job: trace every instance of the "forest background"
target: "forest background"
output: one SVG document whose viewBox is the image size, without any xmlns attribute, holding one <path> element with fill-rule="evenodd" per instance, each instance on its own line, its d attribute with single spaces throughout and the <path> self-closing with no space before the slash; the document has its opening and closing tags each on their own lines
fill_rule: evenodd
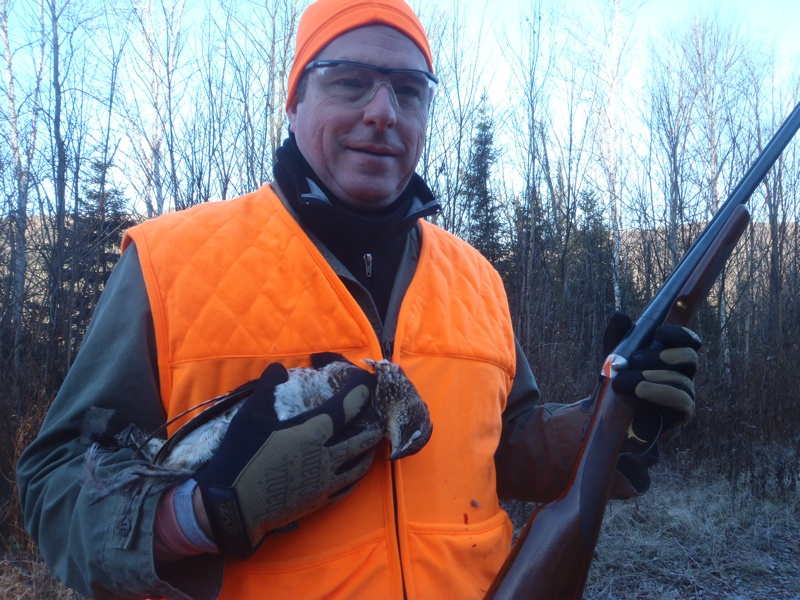
<svg viewBox="0 0 800 600">
<path fill-rule="evenodd" d="M 694 9 L 678 21 L 667 19 L 640 35 L 644 2 L 586 0 L 575 10 L 542 0 L 521 4 L 502 20 L 465 3 L 414 2 L 430 35 L 440 85 L 433 104 L 426 148 L 418 169 L 444 207 L 435 222 L 478 247 L 496 266 L 506 282 L 516 331 L 548 402 L 570 402 L 589 393 L 602 358 L 600 347 L 606 321 L 615 309 L 636 317 L 800 96 L 799 57 L 750 24 L 716 7 Z M 118 256 L 122 231 L 143 219 L 251 191 L 272 178 L 273 151 L 287 134 L 284 99 L 294 31 L 304 4 L 287 0 L 211 0 L 201 7 L 181 0 L 120 0 L 109 4 L 82 0 L 0 0 L 0 186 L 0 540 L 9 561 L 36 554 L 21 528 L 13 471 L 17 456 L 35 434 L 76 353 L 100 293 Z M 797 520 L 800 465 L 800 388 L 793 377 L 800 371 L 799 141 L 794 141 L 750 201 L 754 220 L 693 326 L 705 340 L 698 380 L 698 414 L 663 450 L 670 475 L 709 472 L 724 482 L 731 499 L 764 498 L 785 508 L 785 518 Z"/>
</svg>

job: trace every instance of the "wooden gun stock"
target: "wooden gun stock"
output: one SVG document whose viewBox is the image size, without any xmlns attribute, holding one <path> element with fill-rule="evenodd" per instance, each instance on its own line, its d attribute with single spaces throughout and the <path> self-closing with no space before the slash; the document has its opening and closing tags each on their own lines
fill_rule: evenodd
<svg viewBox="0 0 800 600">
<path fill-rule="evenodd" d="M 614 394 L 610 382 L 618 370 L 622 370 L 633 353 L 651 343 L 656 328 L 664 323 L 687 325 L 705 299 L 749 222 L 749 212 L 745 204 L 800 127 L 800 103 L 784 122 L 725 202 L 712 218 L 631 329 L 606 360 L 592 395 L 593 412 L 567 488 L 559 498 L 536 509 L 486 595 L 490 599 L 548 600 L 578 599 L 582 596 L 616 469 L 616 463 L 636 407 L 636 400 Z"/>
</svg>

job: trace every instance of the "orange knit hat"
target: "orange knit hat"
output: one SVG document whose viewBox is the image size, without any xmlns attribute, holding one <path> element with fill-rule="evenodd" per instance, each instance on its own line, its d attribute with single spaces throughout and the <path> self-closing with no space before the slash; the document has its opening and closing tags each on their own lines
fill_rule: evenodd
<svg viewBox="0 0 800 600">
<path fill-rule="evenodd" d="M 287 110 L 296 92 L 299 81 L 306 66 L 327 44 L 337 37 L 351 30 L 368 25 L 379 24 L 386 25 L 396 29 L 411 39 L 423 52 L 429 68 L 433 72 L 432 58 L 427 35 L 418 17 L 404 0 L 317 0 L 306 9 L 299 21 L 293 65 L 289 75 L 287 94 Z"/>
</svg>

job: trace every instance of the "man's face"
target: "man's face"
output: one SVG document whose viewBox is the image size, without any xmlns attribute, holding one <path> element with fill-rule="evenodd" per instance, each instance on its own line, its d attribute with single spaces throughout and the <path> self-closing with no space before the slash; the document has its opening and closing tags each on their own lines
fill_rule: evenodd
<svg viewBox="0 0 800 600">
<path fill-rule="evenodd" d="M 416 111 L 399 108 L 394 102 L 391 90 L 385 85 L 380 85 L 370 100 L 362 106 L 325 93 L 313 84 L 316 74 L 313 69 L 304 76 L 309 78 L 301 101 L 293 100 L 288 111 L 290 129 L 295 135 L 299 149 L 324 184 L 340 199 L 351 206 L 381 208 L 397 199 L 410 180 L 422 152 L 429 110 Z M 411 40 L 395 29 L 383 26 L 369 26 L 350 31 L 335 39 L 322 50 L 314 60 L 349 60 L 386 68 L 409 68 L 427 71 L 428 67 L 423 54 Z"/>
</svg>

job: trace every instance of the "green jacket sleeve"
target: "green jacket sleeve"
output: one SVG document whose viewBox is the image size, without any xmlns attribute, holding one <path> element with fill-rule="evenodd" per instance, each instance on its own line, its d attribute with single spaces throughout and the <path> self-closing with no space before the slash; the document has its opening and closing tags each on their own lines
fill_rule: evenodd
<svg viewBox="0 0 800 600">
<path fill-rule="evenodd" d="M 112 495 L 99 500 L 85 481 L 84 458 L 90 442 L 81 438 L 81 426 L 88 408 L 95 407 L 114 410 L 121 422 L 137 424 L 143 431 L 153 431 L 166 420 L 160 400 L 152 317 L 136 250 L 133 246 L 123 254 L 100 299 L 83 344 L 33 443 L 23 453 L 16 469 L 26 529 L 39 546 L 46 563 L 58 578 L 83 595 L 105 598 L 142 598 L 150 595 L 177 598 L 216 598 L 222 582 L 222 559 L 212 554 L 158 566 L 153 559 L 153 521 L 161 490 L 146 485 L 135 493 Z M 99 475 L 122 474 L 144 463 L 129 449 L 102 449 Z M 190 572 L 191 578 L 181 576 Z"/>
</svg>

